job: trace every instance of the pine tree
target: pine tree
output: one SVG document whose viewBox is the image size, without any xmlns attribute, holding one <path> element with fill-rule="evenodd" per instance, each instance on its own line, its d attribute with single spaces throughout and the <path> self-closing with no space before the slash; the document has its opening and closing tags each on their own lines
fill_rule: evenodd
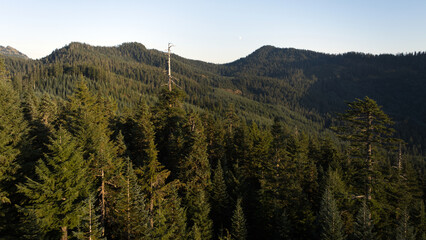
<svg viewBox="0 0 426 240">
<path fill-rule="evenodd" d="M 242 200 L 240 197 L 237 201 L 235 211 L 234 209 L 233 215 L 231 220 L 232 222 L 232 227 L 231 234 L 234 240 L 243 240 L 247 239 L 247 229 L 246 222 L 242 206 Z"/>
<path fill-rule="evenodd" d="M 184 111 L 182 107 L 182 102 L 184 95 L 184 93 L 176 88 L 171 91 L 164 89 L 161 90 L 159 101 L 153 110 L 154 114 L 153 123 L 155 127 L 155 141 L 157 144 L 159 152 L 158 159 L 166 168 L 170 170 L 172 175 L 171 178 L 174 179 L 176 178 L 175 174 L 178 173 L 178 166 L 180 161 L 184 156 L 184 126 L 186 122 Z"/>
<path fill-rule="evenodd" d="M 333 195 L 332 191 L 328 185 L 325 190 L 322 198 L 321 207 L 319 215 L 321 224 L 321 239 L 330 240 L 341 240 L 346 239 L 343 229 L 343 224 L 340 213 Z"/>
<path fill-rule="evenodd" d="M 102 234 L 103 232 L 101 224 L 101 217 L 99 214 L 99 209 L 96 204 L 96 200 L 95 196 L 92 192 L 87 199 L 84 201 L 84 205 L 81 212 L 82 215 L 80 217 L 81 221 L 76 231 L 73 232 L 73 236 L 80 240 L 84 240 L 88 239 L 95 240 L 103 240 Z"/>
<path fill-rule="evenodd" d="M 182 239 L 186 238 L 186 214 L 185 210 L 181 205 L 181 200 L 177 193 L 182 184 L 177 180 L 169 181 L 170 171 L 164 168 L 158 160 L 157 155 L 158 152 L 154 140 L 154 129 L 150 120 L 147 108 L 141 107 L 136 119 L 140 119 L 136 123 L 138 124 L 134 131 L 138 129 L 141 131 L 132 133 L 140 136 L 144 143 L 138 151 L 142 152 L 144 157 L 140 158 L 144 165 L 135 169 L 136 174 L 147 204 L 148 216 L 148 222 L 150 238 L 155 239 Z"/>
<path fill-rule="evenodd" d="M 28 147 L 27 140 L 28 125 L 24 118 L 24 114 L 20 105 L 19 94 L 15 92 L 10 84 L 5 78 L 5 70 L 3 64 L 3 59 L 0 59 L 0 235 L 6 238 L 9 234 L 13 235 L 17 228 L 13 223 L 20 222 L 15 205 L 23 198 L 15 195 L 16 189 L 15 185 L 18 180 L 18 171 L 24 163 L 22 156 L 22 150 Z"/>
<path fill-rule="evenodd" d="M 147 105 L 144 102 L 140 101 L 137 105 L 134 111 L 135 113 L 127 119 L 125 124 L 127 129 L 126 136 L 126 141 L 128 144 L 128 149 L 129 155 L 135 164 L 135 168 L 141 167 L 149 162 L 148 160 L 152 158 L 154 154 L 157 158 L 157 151 L 153 152 L 154 146 L 154 142 L 155 138 L 154 127 L 151 121 L 152 117 Z"/>
<path fill-rule="evenodd" d="M 185 203 L 188 208 L 189 227 L 191 228 L 196 224 L 199 231 L 203 239 L 212 239 L 212 221 L 209 216 L 210 214 L 210 203 L 209 205 L 207 194 L 211 185 L 210 174 L 210 168 L 207 153 L 207 144 L 206 142 L 202 124 L 196 115 L 191 114 L 188 118 L 188 122 L 186 126 L 189 136 L 185 144 L 188 151 L 187 155 L 180 165 L 180 170 L 179 179 L 184 185 L 184 197 Z"/>
<path fill-rule="evenodd" d="M 104 236 L 108 236 L 108 202 L 112 200 L 107 198 L 113 196 L 114 189 L 118 182 L 121 170 L 123 166 L 123 160 L 118 154 L 118 149 L 116 144 L 111 139 L 112 132 L 109 128 L 109 120 L 113 111 L 103 99 L 93 96 L 84 82 L 80 80 L 77 85 L 76 90 L 70 98 L 65 108 L 62 118 L 66 127 L 73 135 L 79 139 L 79 145 L 82 146 L 84 156 L 88 161 L 90 168 L 92 181 L 96 182 L 100 193 L 100 199 L 102 222 L 104 230 Z"/>
<path fill-rule="evenodd" d="M 374 236 L 373 229 L 373 223 L 371 218 L 371 214 L 368 208 L 366 199 L 364 200 L 361 207 L 358 212 L 357 216 L 356 217 L 355 228 L 354 233 L 355 239 L 360 240 L 373 240 L 375 235 Z"/>
<path fill-rule="evenodd" d="M 416 239 L 416 235 L 414 229 L 414 227 L 412 227 L 409 221 L 410 218 L 409 215 L 407 208 L 405 208 L 402 212 L 402 213 L 399 220 L 397 229 L 396 230 L 396 240 L 414 240 Z"/>
<path fill-rule="evenodd" d="M 115 232 L 117 233 L 115 237 L 122 239 L 141 239 L 149 237 L 148 229 L 149 230 L 148 212 L 145 203 L 145 198 L 139 185 L 137 177 L 133 169 L 132 163 L 128 160 L 126 173 L 121 180 L 119 185 L 120 189 L 113 200 L 112 207 L 115 211 L 111 214 L 114 215 L 114 223 Z"/>
<path fill-rule="evenodd" d="M 201 239 L 212 239 L 212 235 L 213 223 L 210 217 L 210 205 L 206 196 L 206 192 L 202 190 L 199 190 L 195 193 L 191 193 L 191 198 L 195 198 L 188 207 L 188 212 L 190 217 L 190 221 L 192 224 L 192 229 L 191 236 L 195 239 L 197 235 L 201 236 Z M 196 232 L 193 231 L 196 230 Z"/>
<path fill-rule="evenodd" d="M 37 180 L 28 179 L 27 183 L 18 186 L 19 190 L 29 198 L 32 205 L 27 209 L 39 220 L 41 225 L 45 231 L 62 230 L 62 239 L 67 239 L 68 234 L 68 230 L 77 227 L 80 223 L 80 218 L 84 200 L 88 195 L 90 185 L 87 184 L 88 166 L 85 161 L 81 150 L 78 146 L 76 141 L 66 130 L 60 128 L 49 146 L 50 153 L 42 160 L 39 160 L 36 170 Z"/>
<path fill-rule="evenodd" d="M 229 198 L 226 184 L 222 167 L 221 161 L 219 160 L 213 174 L 211 193 L 212 211 L 212 218 L 215 224 L 216 233 L 221 228 L 227 226 L 227 221 L 226 219 L 230 217 L 229 215 L 229 211 L 228 207 L 229 203 Z"/>
<path fill-rule="evenodd" d="M 373 172 L 373 151 L 375 146 L 381 146 L 385 143 L 389 143 L 392 139 L 390 137 L 394 130 L 388 126 L 394 123 L 390 119 L 381 109 L 374 100 L 366 97 L 362 100 L 358 99 L 353 102 L 348 104 L 349 109 L 343 114 L 340 117 L 345 124 L 336 128 L 335 128 L 339 133 L 339 137 L 350 142 L 352 149 L 351 154 L 356 157 L 360 157 L 364 162 L 362 165 L 362 172 L 364 179 L 364 184 L 363 182 L 365 198 L 369 201 L 371 201 Z"/>
<path fill-rule="evenodd" d="M 27 125 L 23 117 L 22 111 L 20 107 L 19 97 L 9 84 L 0 79 L 0 154 L 0 206 L 3 204 L 10 203 L 8 196 L 12 187 L 11 183 L 14 179 L 14 175 L 19 167 L 17 157 L 20 153 L 20 143 L 21 145 L 25 133 L 25 129 Z M 0 64 L 0 72 L 2 66 Z"/>
</svg>

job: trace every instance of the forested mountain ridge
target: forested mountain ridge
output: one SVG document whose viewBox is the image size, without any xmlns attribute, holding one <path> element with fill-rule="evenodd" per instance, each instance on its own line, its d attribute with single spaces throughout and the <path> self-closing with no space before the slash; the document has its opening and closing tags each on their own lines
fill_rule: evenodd
<svg viewBox="0 0 426 240">
<path fill-rule="evenodd" d="M 214 64 L 182 58 L 176 55 L 172 56 L 172 74 L 179 80 L 178 84 L 188 95 L 186 102 L 204 109 L 218 109 L 232 102 L 237 106 L 236 110 L 245 118 L 263 122 L 278 116 L 295 122 L 291 125 L 297 125 L 299 121 L 327 124 L 334 115 L 344 109 L 345 103 L 366 96 L 376 99 L 387 113 L 397 122 L 397 129 L 404 129 L 400 136 L 413 143 L 425 145 L 426 117 L 426 54 L 422 52 L 403 55 L 375 55 L 359 53 L 348 53 L 335 55 L 288 48 L 283 49 L 265 45 L 246 57 L 227 64 Z M 59 83 L 76 78 L 71 76 L 82 75 L 95 85 L 98 90 L 115 98 L 121 106 L 132 104 L 142 95 L 149 99 L 155 99 L 160 86 L 166 84 L 166 73 L 167 59 L 163 52 L 148 49 L 140 43 L 127 43 L 114 47 L 96 47 L 80 43 L 72 43 L 37 61 L 6 60 L 6 65 L 12 76 L 18 75 L 17 81 L 29 82 L 41 91 L 47 91 L 63 97 L 69 93 L 73 84 Z M 295 117 L 288 118 L 289 113 Z"/>
<path fill-rule="evenodd" d="M 17 57 L 27 59 L 29 58 L 24 54 L 20 52 L 14 48 L 10 46 L 5 47 L 1 46 L 0 47 L 0 55 L 2 55 L 10 57 Z"/>
<path fill-rule="evenodd" d="M 73 43 L 40 60 L 6 58 L 7 72 L 0 58 L 0 183 L 0 237 L 7 239 L 174 239 L 202 240 L 311 239 L 315 240 L 408 239 L 423 240 L 426 236 L 425 185 L 426 159 L 415 139 L 407 144 L 395 137 L 404 133 L 409 137 L 422 136 L 421 129 L 414 133 L 400 127 L 394 132 L 392 120 L 376 101 L 368 97 L 361 97 L 347 104 L 341 115 L 309 109 L 302 100 L 321 78 L 308 73 L 309 54 L 318 59 L 335 56 L 291 49 L 261 48 L 251 56 L 226 65 L 215 65 L 173 56 L 173 76 L 179 79 L 171 92 L 166 86 L 165 57 L 161 52 L 146 49 L 140 44 L 132 43 L 110 48 Z"/>
</svg>

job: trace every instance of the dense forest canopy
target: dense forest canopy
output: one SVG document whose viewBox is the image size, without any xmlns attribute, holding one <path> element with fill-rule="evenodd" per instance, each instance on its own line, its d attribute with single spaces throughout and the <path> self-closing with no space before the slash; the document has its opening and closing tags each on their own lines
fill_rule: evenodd
<svg viewBox="0 0 426 240">
<path fill-rule="evenodd" d="M 79 43 L 73 43 L 40 60 L 6 57 L 0 61 L 0 237 L 7 239 L 373 239 L 424 239 L 426 224 L 424 201 L 425 182 L 426 96 L 426 53 L 399 55 L 370 55 L 358 53 L 331 55 L 304 50 L 263 47 L 246 57 L 228 64 L 218 65 L 172 56 L 172 68 L 176 83 L 171 91 L 165 88 L 167 59 L 163 52 L 147 49 L 140 43 L 127 43 L 114 47 L 96 47 Z"/>
</svg>

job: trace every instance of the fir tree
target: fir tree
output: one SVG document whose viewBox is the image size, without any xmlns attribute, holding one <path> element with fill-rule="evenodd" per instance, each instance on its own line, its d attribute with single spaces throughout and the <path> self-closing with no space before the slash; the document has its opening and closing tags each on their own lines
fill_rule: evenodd
<svg viewBox="0 0 426 240">
<path fill-rule="evenodd" d="M 229 198 L 226 184 L 222 167 L 221 161 L 219 160 L 213 174 L 211 193 L 212 211 L 212 216 L 215 226 L 216 232 L 221 228 L 227 226 L 227 222 L 226 219 L 230 217 L 228 206 L 229 204 Z"/>
<path fill-rule="evenodd" d="M 330 187 L 327 186 L 325 190 L 322 198 L 321 207 L 319 215 L 321 224 L 321 239 L 330 240 L 342 240 L 346 238 L 344 234 L 343 228 L 343 224 L 340 213 Z"/>
<path fill-rule="evenodd" d="M 242 206 L 242 200 L 240 197 L 237 201 L 235 211 L 234 209 L 233 215 L 231 220 L 232 222 L 232 227 L 231 234 L 234 240 L 243 240 L 247 239 L 247 229 L 246 222 Z"/>
<path fill-rule="evenodd" d="M 66 130 L 60 128 L 49 146 L 50 153 L 42 160 L 39 160 L 36 170 L 37 180 L 28 179 L 27 183 L 19 185 L 19 190 L 29 198 L 32 204 L 28 209 L 39 221 L 45 231 L 62 231 L 62 239 L 67 239 L 68 230 L 77 227 L 80 223 L 80 218 L 84 200 L 87 197 L 90 186 L 87 182 L 88 167 L 84 160 L 82 152 L 75 140 Z"/>
<path fill-rule="evenodd" d="M 407 208 L 405 208 L 400 216 L 400 218 L 398 222 L 398 226 L 396 230 L 396 240 L 415 240 L 416 238 L 414 227 L 412 227 L 409 221 L 410 218 L 409 215 Z"/>
<path fill-rule="evenodd" d="M 120 239 L 143 239 L 149 236 L 149 229 L 148 212 L 145 203 L 145 198 L 143 195 L 141 187 L 139 186 L 137 177 L 133 169 L 133 167 L 130 161 L 128 161 L 126 174 L 124 176 L 121 180 L 119 185 L 120 189 L 113 200 L 114 217 L 116 237 Z"/>
<path fill-rule="evenodd" d="M 5 70 L 3 64 L 3 59 L 0 58 L 0 235 L 6 238 L 9 234 L 13 235 L 17 228 L 14 224 L 22 220 L 17 219 L 19 216 L 15 207 L 16 204 L 21 203 L 22 197 L 16 195 L 16 189 L 15 185 L 18 180 L 18 171 L 24 163 L 22 156 L 23 151 L 28 147 L 27 134 L 28 125 L 24 118 L 23 112 L 20 106 L 19 94 L 13 90 L 11 84 L 5 80 Z"/>
<path fill-rule="evenodd" d="M 88 195 L 90 196 L 84 201 L 84 205 L 81 211 L 80 223 L 76 231 L 73 232 L 73 234 L 77 239 L 82 240 L 90 239 L 93 240 L 101 240 L 106 239 L 102 235 L 103 232 L 101 224 L 101 219 L 99 213 L 99 209 L 96 204 L 96 199 L 93 193 Z"/>
<path fill-rule="evenodd" d="M 99 97 L 97 98 L 91 94 L 88 88 L 84 82 L 80 80 L 73 95 L 70 98 L 63 113 L 64 123 L 72 134 L 79 139 L 79 145 L 82 146 L 84 157 L 88 159 L 92 180 L 95 181 L 100 192 L 100 199 L 102 222 L 104 230 L 104 236 L 108 236 L 108 230 L 107 226 L 108 220 L 108 202 L 111 201 L 108 197 L 112 197 L 114 189 L 118 182 L 121 170 L 123 166 L 123 160 L 118 154 L 118 149 L 115 143 L 111 139 L 112 132 L 109 128 L 109 119 L 112 118 L 112 110 L 105 101 Z"/>
<path fill-rule="evenodd" d="M 358 212 L 357 216 L 356 217 L 355 228 L 354 233 L 355 239 L 360 240 L 373 240 L 374 238 L 373 227 L 373 223 L 371 218 L 371 214 L 369 210 L 367 205 L 367 201 L 364 200 L 361 207 Z"/>
<path fill-rule="evenodd" d="M 186 128 L 189 132 L 189 136 L 186 143 L 188 151 L 186 158 L 181 162 L 179 178 L 184 185 L 184 196 L 185 203 L 188 208 L 188 216 L 191 228 L 196 224 L 199 231 L 203 239 L 212 239 L 212 221 L 209 216 L 210 214 L 210 206 L 207 195 L 211 184 L 210 177 L 210 168 L 207 155 L 207 146 L 203 129 L 201 123 L 196 115 L 190 115 L 188 118 L 188 122 Z"/>
<path fill-rule="evenodd" d="M 339 133 L 339 135 L 342 139 L 350 142 L 352 149 L 352 155 L 360 158 L 364 161 L 362 169 L 362 173 L 364 178 L 364 190 L 365 198 L 369 201 L 371 201 L 373 172 L 373 150 L 375 146 L 381 146 L 385 143 L 389 143 L 392 139 L 390 137 L 394 130 L 388 126 L 394 123 L 390 119 L 381 109 L 374 100 L 366 97 L 362 100 L 358 99 L 353 102 L 348 104 L 349 109 L 343 114 L 340 117 L 345 124 L 336 128 L 335 128 Z"/>
<path fill-rule="evenodd" d="M 17 157 L 20 153 L 20 148 L 25 133 L 25 129 L 27 125 L 23 117 L 22 111 L 20 107 L 19 97 L 9 84 L 0 79 L 0 154 L 0 206 L 7 203 L 10 203 L 10 199 L 8 198 L 10 191 L 13 186 L 12 182 L 19 166 Z M 1 66 L 0 64 L 0 71 L 2 71 Z"/>
</svg>

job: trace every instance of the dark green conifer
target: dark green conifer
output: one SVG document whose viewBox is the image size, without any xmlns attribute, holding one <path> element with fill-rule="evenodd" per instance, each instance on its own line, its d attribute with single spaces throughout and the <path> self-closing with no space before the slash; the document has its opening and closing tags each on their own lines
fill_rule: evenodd
<svg viewBox="0 0 426 240">
<path fill-rule="evenodd" d="M 202 125 L 197 115 L 191 114 L 188 118 L 188 122 L 186 128 L 189 135 L 186 144 L 188 153 L 186 157 L 180 165 L 180 170 L 179 179 L 184 185 L 184 198 L 188 211 L 189 226 L 192 230 L 195 224 L 197 224 L 197 228 L 203 239 L 212 239 L 212 221 L 210 218 L 210 205 L 208 199 L 207 194 L 211 186 L 210 171 L 210 167 L 207 154 L 207 145 Z"/>
<path fill-rule="evenodd" d="M 132 165 L 130 161 L 128 160 L 126 173 L 121 180 L 119 184 L 120 189 L 114 198 L 112 204 L 115 211 L 112 214 L 114 219 L 115 237 L 122 239 L 143 239 L 149 237 L 149 220 L 148 211 L 145 204 L 145 199 Z"/>
<path fill-rule="evenodd" d="M 88 166 L 84 160 L 82 152 L 75 139 L 64 129 L 60 128 L 49 146 L 50 153 L 46 155 L 44 159 L 39 161 L 36 170 L 37 179 L 28 179 L 27 183 L 19 185 L 19 191 L 29 198 L 31 205 L 28 209 L 38 220 L 45 232 L 61 230 L 62 238 L 67 240 L 68 230 L 79 226 L 84 202 L 88 195 L 90 184 L 88 184 Z"/>
<path fill-rule="evenodd" d="M 22 159 L 23 151 L 28 147 L 27 140 L 28 126 L 23 113 L 20 103 L 19 94 L 15 91 L 7 80 L 2 58 L 0 58 L 0 235 L 6 238 L 11 234 L 17 231 L 17 227 L 13 225 L 19 221 L 17 212 L 15 205 L 22 200 L 22 197 L 16 196 L 16 189 L 15 185 L 19 178 L 23 178 L 17 174 L 19 169 L 22 169 L 22 165 L 25 163 Z"/>
<path fill-rule="evenodd" d="M 234 209 L 233 215 L 231 220 L 232 222 L 231 234 L 234 240 L 243 240 L 247 239 L 247 229 L 246 222 L 242 206 L 242 200 L 240 197 L 237 201 L 235 211 Z"/>
<path fill-rule="evenodd" d="M 227 226 L 227 218 L 229 219 L 230 216 L 229 211 L 229 198 L 226 184 L 222 167 L 221 161 L 218 161 L 216 168 L 213 173 L 212 185 L 211 190 L 212 214 L 212 218 L 215 224 L 216 231 L 223 227 Z"/>
<path fill-rule="evenodd" d="M 373 222 L 371 218 L 371 214 L 368 208 L 367 202 L 368 201 L 364 200 L 356 216 L 356 220 L 355 224 L 354 235 L 355 239 L 360 240 L 371 240 L 375 239 L 375 235 L 373 232 Z"/>
<path fill-rule="evenodd" d="M 344 125 L 335 128 L 338 132 L 341 139 L 348 141 L 351 145 L 351 155 L 355 157 L 361 158 L 360 167 L 361 165 L 360 174 L 361 174 L 363 183 L 359 184 L 364 191 L 365 198 L 369 201 L 371 201 L 373 172 L 374 170 L 373 163 L 378 161 L 373 161 L 374 149 L 378 146 L 383 146 L 383 144 L 391 142 L 390 136 L 395 131 L 390 127 L 393 123 L 387 115 L 382 111 L 380 106 L 373 100 L 367 97 L 362 100 L 358 99 L 353 102 L 348 104 L 349 109 L 343 114 L 340 117 L 344 124 Z"/>
<path fill-rule="evenodd" d="M 80 240 L 85 240 L 89 239 L 96 240 L 103 240 L 106 238 L 102 237 L 103 230 L 101 224 L 101 217 L 99 213 L 99 208 L 96 204 L 97 199 L 93 193 L 91 193 L 88 198 L 84 202 L 84 204 L 82 210 L 81 209 L 80 223 L 76 231 L 73 232 L 73 236 Z"/>
<path fill-rule="evenodd" d="M 325 190 L 322 198 L 321 207 L 319 215 L 321 226 L 321 239 L 328 240 L 341 240 L 346 239 L 343 229 L 343 224 L 340 213 L 333 195 L 331 188 L 328 185 Z"/>
<path fill-rule="evenodd" d="M 400 218 L 398 222 L 398 226 L 396 230 L 396 240 L 415 240 L 416 238 L 415 230 L 413 226 L 411 226 L 409 219 L 410 219 L 409 214 L 407 208 L 404 208 L 400 216 Z"/>
</svg>

